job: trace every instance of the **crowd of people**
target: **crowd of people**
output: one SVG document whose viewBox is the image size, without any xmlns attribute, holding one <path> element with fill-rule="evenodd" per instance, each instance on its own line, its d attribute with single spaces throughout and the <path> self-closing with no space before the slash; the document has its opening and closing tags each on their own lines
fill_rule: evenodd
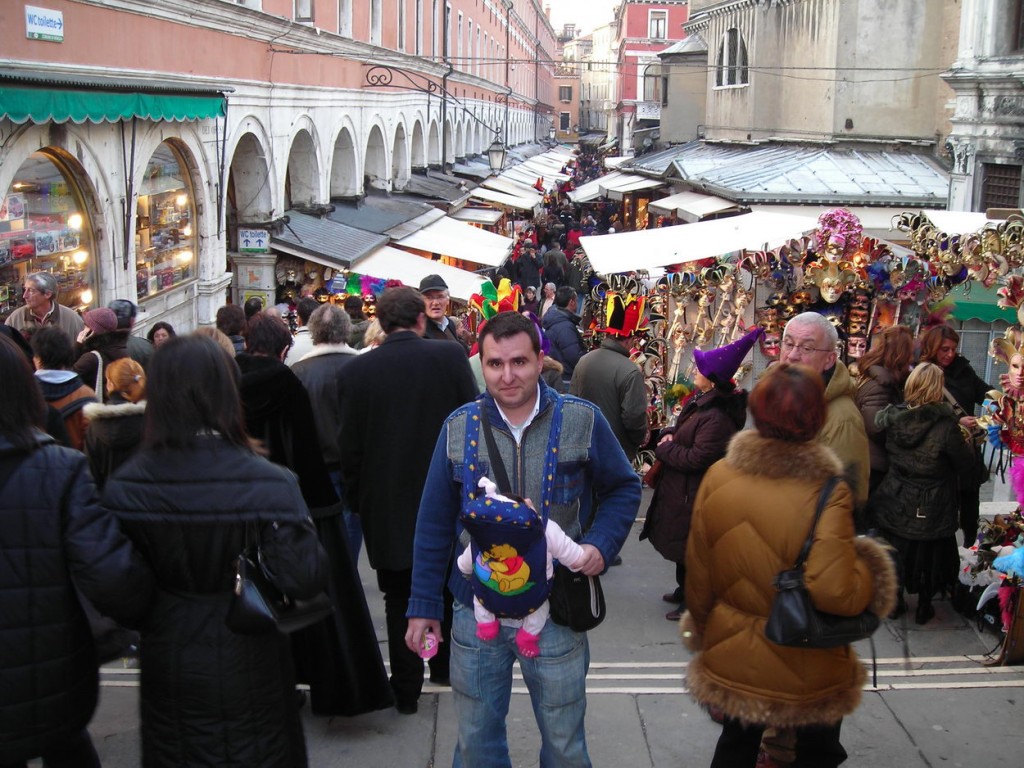
<svg viewBox="0 0 1024 768">
<path fill-rule="evenodd" d="M 883 331 L 852 371 L 838 358 L 836 326 L 814 311 L 795 315 L 784 328 L 780 357 L 747 393 L 734 380 L 761 331 L 694 355 L 694 389 L 669 427 L 651 435 L 643 371 L 629 358 L 639 326 L 605 324 L 591 350 L 582 333 L 591 276 L 578 237 L 615 229 L 603 213 L 580 216 L 556 196 L 547 215 L 521 230 L 502 274 L 523 289 L 520 310 L 497 313 L 470 333 L 450 312 L 450 290 L 440 274 L 382 291 L 369 318 L 359 297 L 340 305 L 299 296 L 293 325 L 257 300 L 221 307 L 212 326 L 179 336 L 168 323 L 156 323 L 145 340 L 132 332 L 138 309 L 127 299 L 77 315 L 59 304 L 50 275 L 29 275 L 24 284 L 25 306 L 9 317 L 0 340 L 0 488 L 0 542 L 13 556 L 0 559 L 0 667 L 6 684 L 0 694 L 0 768 L 42 757 L 48 767 L 100 765 L 86 727 L 97 704 L 97 664 L 125 653 L 139 654 L 143 765 L 301 766 L 307 763 L 299 709 L 307 703 L 314 716 L 351 716 L 394 706 L 401 715 L 416 714 L 425 680 L 453 689 L 457 719 L 454 766 L 509 766 L 506 720 L 517 662 L 529 690 L 541 738 L 541 765 L 590 766 L 585 731 L 588 636 L 554 620 L 528 621 L 529 612 L 496 614 L 480 601 L 477 580 L 525 589 L 532 584 L 519 554 L 503 545 L 455 562 L 466 546 L 465 516 L 482 501 L 481 487 L 573 540 L 571 570 L 594 577 L 613 565 L 639 511 L 642 485 L 632 461 L 648 445 L 658 460 L 644 481 L 655 488 L 641 535 L 674 567 L 675 586 L 664 596 L 694 657 L 687 670 L 688 689 L 723 725 L 712 766 L 797 765 L 833 767 L 845 761 L 840 722 L 858 706 L 864 671 L 851 647 L 818 649 L 777 646 L 764 633 L 777 573 L 791 566 L 808 532 L 823 485 L 841 479 L 825 502 L 805 571 L 814 606 L 831 614 L 900 616 L 912 594 L 918 624 L 933 618 L 932 599 L 956 580 L 956 531 L 970 542 L 978 527 L 978 488 L 985 476 L 973 413 L 990 388 L 958 353 L 957 333 L 943 324 L 916 340 L 902 326 Z M 238 634 L 228 626 L 240 554 L 255 535 L 275 587 L 296 600 L 326 592 L 335 608 L 329 617 L 291 634 Z M 385 668 L 356 565 L 364 547 L 384 600 L 390 676 Z M 595 169 L 587 157 L 570 169 L 579 184 Z"/>
</svg>

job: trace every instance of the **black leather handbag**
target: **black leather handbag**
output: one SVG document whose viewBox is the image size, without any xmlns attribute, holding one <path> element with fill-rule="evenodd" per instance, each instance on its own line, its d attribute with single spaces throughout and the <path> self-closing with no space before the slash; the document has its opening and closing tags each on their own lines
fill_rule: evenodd
<svg viewBox="0 0 1024 768">
<path fill-rule="evenodd" d="M 560 564 L 555 567 L 553 581 L 549 597 L 550 617 L 556 623 L 578 632 L 585 632 L 595 628 L 604 620 L 606 613 L 606 604 L 599 576 L 588 576 L 573 571 Z"/>
<path fill-rule="evenodd" d="M 325 591 L 307 600 L 292 599 L 274 586 L 263 561 L 258 529 L 255 523 L 247 523 L 245 548 L 239 555 L 236 568 L 235 594 L 225 620 L 229 629 L 237 634 L 263 634 L 276 631 L 287 634 L 307 627 L 323 619 L 332 613 L 334 607 Z"/>
<path fill-rule="evenodd" d="M 817 611 L 804 584 L 804 563 L 811 547 L 818 521 L 827 502 L 840 478 L 832 477 L 825 483 L 818 501 L 814 520 L 809 534 L 792 569 L 780 572 L 773 582 L 777 592 L 765 628 L 765 636 L 777 645 L 811 648 L 829 648 L 843 646 L 859 640 L 871 637 L 880 624 L 880 618 L 870 610 L 853 617 L 840 616 Z"/>
</svg>

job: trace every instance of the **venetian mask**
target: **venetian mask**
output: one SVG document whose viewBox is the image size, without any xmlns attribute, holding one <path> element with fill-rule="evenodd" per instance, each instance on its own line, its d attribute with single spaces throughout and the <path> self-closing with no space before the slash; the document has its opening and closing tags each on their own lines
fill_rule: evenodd
<svg viewBox="0 0 1024 768">
<path fill-rule="evenodd" d="M 781 350 L 781 334 L 776 330 L 774 331 L 767 331 L 761 337 L 759 341 L 761 353 L 770 359 L 774 360 L 779 358 Z"/>
<path fill-rule="evenodd" d="M 856 359 L 861 357 L 867 350 L 867 339 L 863 336 L 850 336 L 847 342 L 847 357 L 851 359 Z"/>
</svg>

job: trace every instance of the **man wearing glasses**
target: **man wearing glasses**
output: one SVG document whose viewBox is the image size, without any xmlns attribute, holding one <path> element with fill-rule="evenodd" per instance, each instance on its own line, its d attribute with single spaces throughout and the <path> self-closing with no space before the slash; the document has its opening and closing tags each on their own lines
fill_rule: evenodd
<svg viewBox="0 0 1024 768">
<path fill-rule="evenodd" d="M 859 507 L 866 503 L 870 468 L 867 438 L 862 417 L 854 401 L 855 383 L 846 366 L 837 357 L 838 334 L 834 326 L 823 316 L 815 312 L 804 312 L 792 318 L 786 325 L 781 346 L 781 362 L 805 365 L 821 373 L 825 381 L 828 410 L 825 424 L 817 439 L 832 449 L 841 461 Z"/>
<path fill-rule="evenodd" d="M 449 303 L 449 289 L 443 278 L 439 275 L 434 274 L 424 277 L 421 281 L 419 289 L 425 300 L 427 321 L 424 338 L 451 341 L 460 344 L 468 358 L 469 349 L 459 336 L 456 330 L 454 321 L 447 314 Z"/>
<path fill-rule="evenodd" d="M 6 324 L 17 330 L 28 340 L 36 330 L 45 325 L 54 325 L 60 327 L 74 341 L 84 328 L 84 323 L 80 315 L 70 308 L 62 305 L 57 301 L 58 286 L 55 277 L 47 272 L 36 272 L 25 277 L 23 285 L 23 297 L 25 305 L 15 310 L 6 320 Z"/>
</svg>

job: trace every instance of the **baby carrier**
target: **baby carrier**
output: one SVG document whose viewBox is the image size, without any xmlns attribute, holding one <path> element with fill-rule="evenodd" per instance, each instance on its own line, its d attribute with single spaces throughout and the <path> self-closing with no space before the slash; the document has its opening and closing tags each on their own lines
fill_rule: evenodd
<svg viewBox="0 0 1024 768">
<path fill-rule="evenodd" d="M 557 465 L 557 448 L 562 414 L 560 401 L 554 406 L 545 460 L 544 483 L 538 512 L 520 500 L 501 500 L 485 494 L 478 487 L 479 480 L 485 473 L 481 471 L 478 450 L 482 425 L 488 448 L 488 460 L 491 475 L 497 484 L 499 493 L 509 493 L 509 481 L 482 404 L 478 401 L 472 404 L 466 422 L 463 489 L 466 497 L 459 519 L 469 536 L 473 559 L 473 572 L 469 578 L 476 598 L 498 618 L 522 618 L 533 612 L 546 601 L 550 592 L 550 583 L 547 577 L 547 547 L 545 528 Z"/>
</svg>

